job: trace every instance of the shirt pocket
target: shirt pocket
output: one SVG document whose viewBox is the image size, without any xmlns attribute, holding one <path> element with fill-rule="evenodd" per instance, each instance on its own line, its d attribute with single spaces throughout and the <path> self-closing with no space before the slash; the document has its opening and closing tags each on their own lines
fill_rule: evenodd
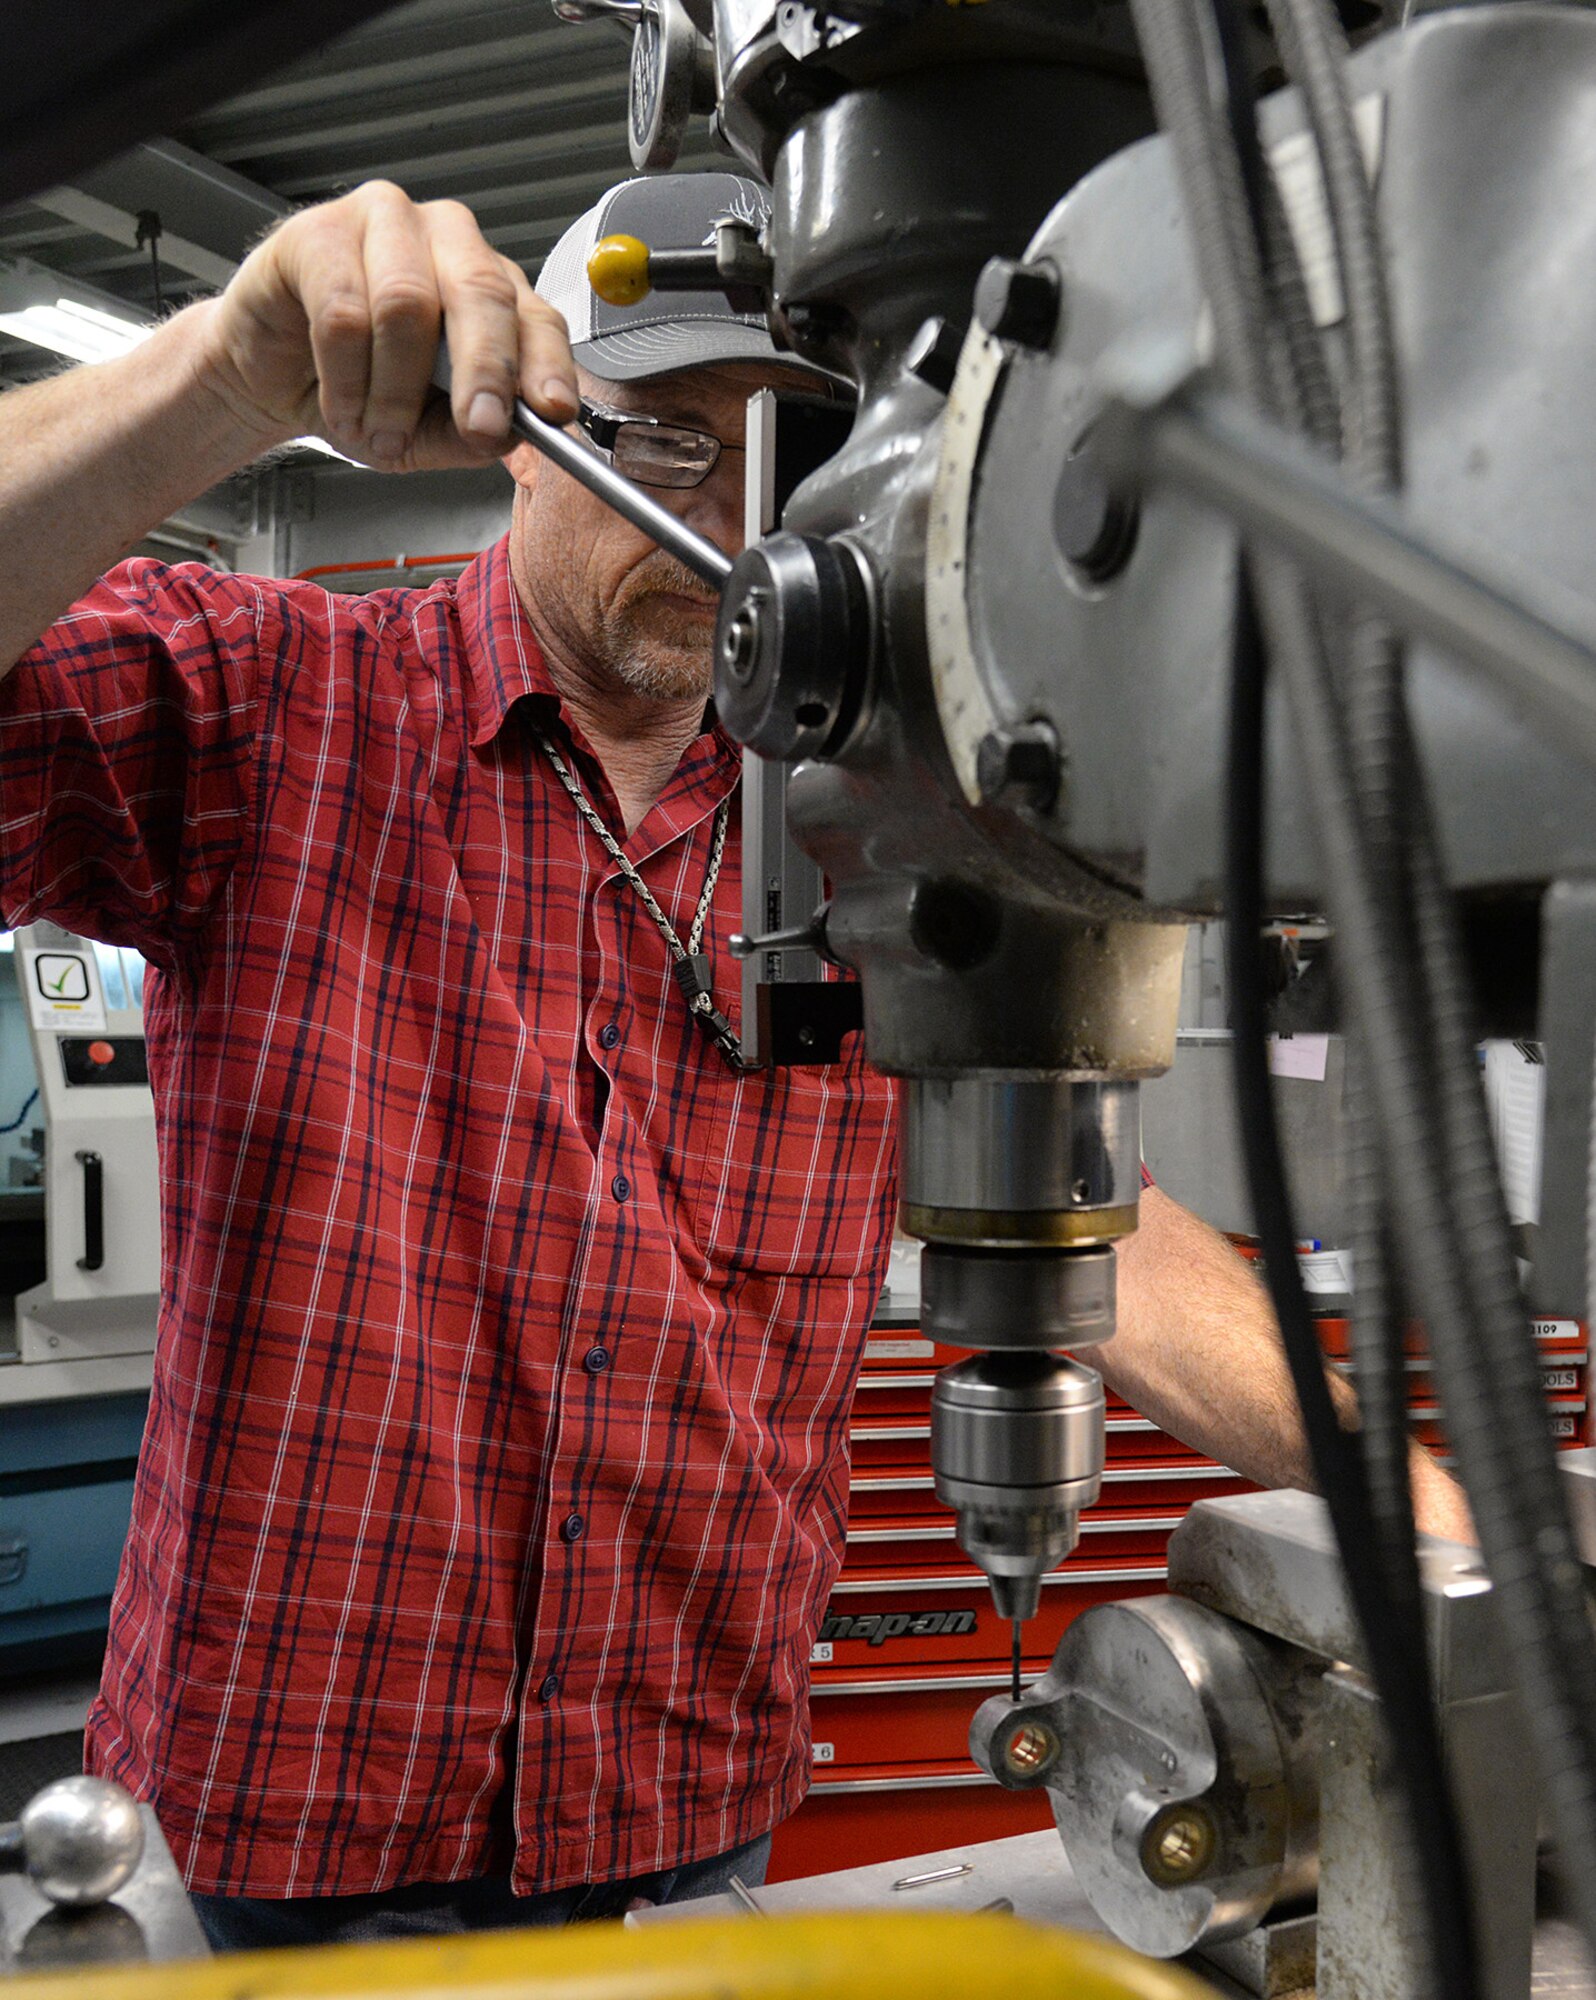
<svg viewBox="0 0 1596 2000">
<path fill-rule="evenodd" d="M 890 1229 L 896 1128 L 894 1088 L 855 1059 L 824 1067 L 753 1072 L 730 1083 L 696 1119 L 689 1159 L 681 1163 L 681 1222 L 684 1257 L 701 1261 L 707 1280 L 743 1274 L 852 1277 L 872 1269 L 883 1258 Z"/>
</svg>

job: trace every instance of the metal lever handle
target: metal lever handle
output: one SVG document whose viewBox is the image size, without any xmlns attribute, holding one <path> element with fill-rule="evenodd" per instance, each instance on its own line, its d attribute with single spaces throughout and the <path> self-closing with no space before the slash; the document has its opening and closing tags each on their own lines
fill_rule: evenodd
<svg viewBox="0 0 1596 2000">
<path fill-rule="evenodd" d="M 736 217 L 723 217 L 715 226 L 713 245 L 690 248 L 652 249 L 639 238 L 623 233 L 602 237 L 588 257 L 586 271 L 592 290 L 607 303 L 621 308 L 636 305 L 654 291 L 672 292 L 721 291 L 735 312 L 765 314 L 774 277 L 772 260 L 755 227 Z"/>
<path fill-rule="evenodd" d="M 724 590 L 733 562 L 726 554 L 568 432 L 538 416 L 518 397 L 513 404 L 511 428 L 515 435 L 539 451 L 717 590 Z M 447 392 L 452 381 L 447 347 L 441 343 L 433 376 L 434 385 Z"/>
<path fill-rule="evenodd" d="M 77 1260 L 78 1269 L 98 1272 L 104 1265 L 104 1249 L 103 1159 L 97 1151 L 79 1150 L 74 1157 L 82 1164 L 84 1173 L 84 1234 L 85 1254 Z"/>
<path fill-rule="evenodd" d="M 0 1827 L 0 1874 L 26 1873 L 34 1889 L 61 1906 L 85 1908 L 105 1903 L 132 1878 L 142 1858 L 145 1844 L 144 1823 L 135 1800 L 122 1788 L 109 1780 L 79 1775 L 55 1781 L 34 1795 L 15 1822 Z"/>
<path fill-rule="evenodd" d="M 740 960 L 751 958 L 762 951 L 784 949 L 805 949 L 824 954 L 826 950 L 825 913 L 823 909 L 804 924 L 753 938 L 741 932 L 731 934 L 726 942 L 731 956 Z"/>
<path fill-rule="evenodd" d="M 576 24 L 595 19 L 611 19 L 630 29 L 637 25 L 643 14 L 642 0 L 551 0 L 552 10 L 559 20 L 568 24 Z"/>
</svg>

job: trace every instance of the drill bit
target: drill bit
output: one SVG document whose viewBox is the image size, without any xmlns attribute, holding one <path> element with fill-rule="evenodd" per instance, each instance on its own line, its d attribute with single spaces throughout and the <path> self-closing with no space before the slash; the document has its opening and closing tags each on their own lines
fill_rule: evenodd
<svg viewBox="0 0 1596 2000">
<path fill-rule="evenodd" d="M 1017 1704 L 1021 1698 L 1022 1656 L 1022 1622 L 1016 1618 L 1012 1622 L 1012 1698 Z"/>
</svg>

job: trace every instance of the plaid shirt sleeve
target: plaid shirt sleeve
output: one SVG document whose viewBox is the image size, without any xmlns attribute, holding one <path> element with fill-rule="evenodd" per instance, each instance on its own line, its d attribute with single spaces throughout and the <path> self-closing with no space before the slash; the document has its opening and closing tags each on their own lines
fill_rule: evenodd
<svg viewBox="0 0 1596 2000">
<path fill-rule="evenodd" d="M 260 581 L 137 558 L 110 572 L 27 652 L 0 685 L 0 913 L 9 926 L 47 917 L 79 932 L 138 949 L 158 965 L 179 958 L 216 905 L 246 838 L 250 816 L 255 704 L 262 659 L 281 643 L 282 606 Z"/>
</svg>

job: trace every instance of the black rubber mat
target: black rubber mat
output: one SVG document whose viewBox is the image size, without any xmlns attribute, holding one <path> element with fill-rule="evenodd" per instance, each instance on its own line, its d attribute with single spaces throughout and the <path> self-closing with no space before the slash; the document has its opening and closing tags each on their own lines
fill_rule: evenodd
<svg viewBox="0 0 1596 2000">
<path fill-rule="evenodd" d="M 13 1821 L 33 1794 L 53 1779 L 78 1773 L 82 1769 L 83 1733 L 78 1730 L 25 1740 L 0 1744 L 0 1821 Z"/>
</svg>

